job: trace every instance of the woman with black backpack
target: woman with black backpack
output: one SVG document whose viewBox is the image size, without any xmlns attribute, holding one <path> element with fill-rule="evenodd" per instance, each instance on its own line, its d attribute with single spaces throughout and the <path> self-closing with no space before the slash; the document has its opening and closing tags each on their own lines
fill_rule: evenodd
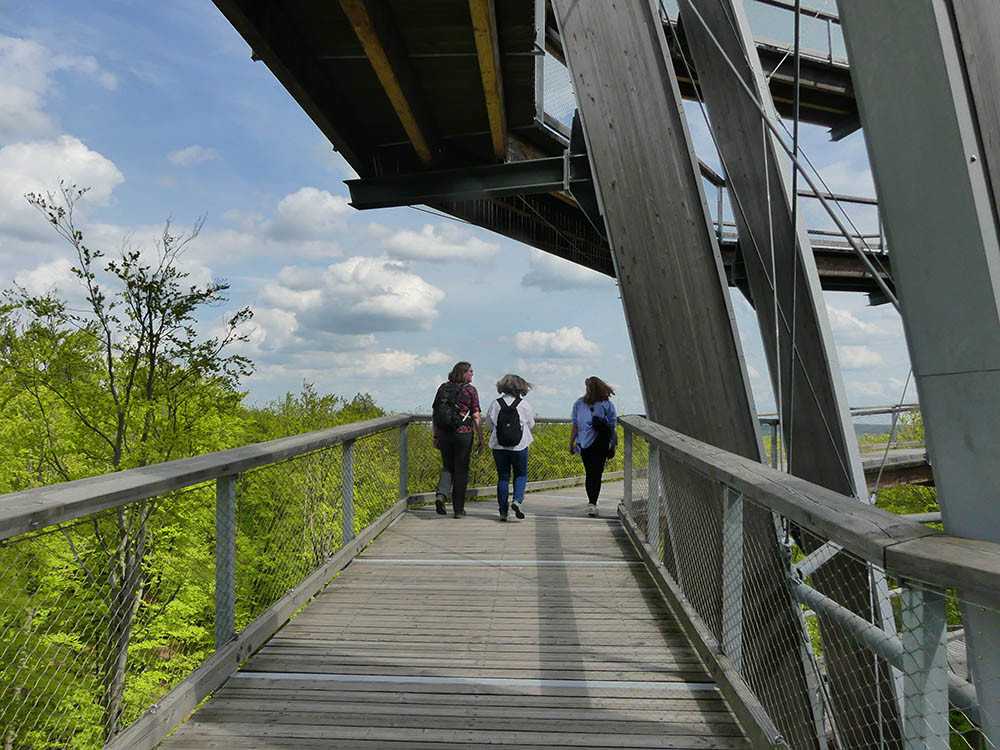
<svg viewBox="0 0 1000 750">
<path fill-rule="evenodd" d="M 489 440 L 498 474 L 497 491 L 500 521 L 507 522 L 510 478 L 513 472 L 513 499 L 510 505 L 518 519 L 524 519 L 523 506 L 527 477 L 528 448 L 532 441 L 531 429 L 535 422 L 534 409 L 524 398 L 533 386 L 518 375 L 507 374 L 497 382 L 497 391 L 500 397 L 493 401 L 487 409 L 485 420 L 487 427 L 493 431 Z"/>
<path fill-rule="evenodd" d="M 601 488 L 602 476 L 607 459 L 613 455 L 617 441 L 616 432 L 616 410 L 610 399 L 615 390 L 599 378 L 591 376 L 585 380 L 585 395 L 577 399 L 572 408 L 571 420 L 572 424 L 569 451 L 580 454 L 585 468 L 585 485 L 588 498 L 588 515 L 598 516 L 597 504 Z"/>
<path fill-rule="evenodd" d="M 439 387 L 432 405 L 432 422 L 433 446 L 441 451 L 442 465 L 435 497 L 436 513 L 446 515 L 445 504 L 450 492 L 455 519 L 466 516 L 464 509 L 474 428 L 478 438 L 476 452 L 480 453 L 484 446 L 479 398 L 476 388 L 471 385 L 474 372 L 470 363 L 461 361 L 454 366 L 446 382 Z"/>
</svg>

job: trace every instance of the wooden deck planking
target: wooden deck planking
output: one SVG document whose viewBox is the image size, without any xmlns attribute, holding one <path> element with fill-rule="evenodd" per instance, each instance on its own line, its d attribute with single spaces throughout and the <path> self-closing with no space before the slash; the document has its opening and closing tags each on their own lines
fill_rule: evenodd
<svg viewBox="0 0 1000 750">
<path fill-rule="evenodd" d="M 492 499 L 469 504 L 467 519 L 437 516 L 431 507 L 412 511 L 378 539 L 161 746 L 165 748 L 430 748 L 503 746 L 525 748 L 597 747 L 634 748 L 745 748 L 750 746 L 610 512 L 622 485 L 610 483 L 602 494 L 602 518 L 586 518 L 582 487 L 528 495 L 525 520 L 499 524 Z"/>
</svg>

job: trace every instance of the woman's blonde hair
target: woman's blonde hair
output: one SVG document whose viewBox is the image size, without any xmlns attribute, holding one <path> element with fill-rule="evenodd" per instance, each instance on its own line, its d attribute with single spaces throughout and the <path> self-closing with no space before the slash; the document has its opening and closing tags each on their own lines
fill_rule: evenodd
<svg viewBox="0 0 1000 750">
<path fill-rule="evenodd" d="M 585 383 L 586 391 L 583 399 L 584 403 L 591 405 L 603 401 L 608 400 L 615 392 L 612 387 L 596 376 L 591 376 L 586 379 Z"/>
<path fill-rule="evenodd" d="M 532 389 L 533 385 L 519 376 L 512 374 L 505 374 L 496 384 L 498 394 L 505 394 L 523 397 Z"/>
</svg>

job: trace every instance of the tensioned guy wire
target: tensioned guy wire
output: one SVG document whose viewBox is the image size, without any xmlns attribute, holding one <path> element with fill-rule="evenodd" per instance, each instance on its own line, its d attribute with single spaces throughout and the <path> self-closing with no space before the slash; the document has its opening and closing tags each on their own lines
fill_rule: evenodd
<svg viewBox="0 0 1000 750">
<path fill-rule="evenodd" d="M 778 142 L 787 153 L 795 168 L 799 170 L 818 200 L 850 245 L 890 303 L 899 311 L 900 307 L 898 299 L 881 277 L 863 251 L 848 231 L 846 226 L 820 191 L 816 183 L 807 172 L 802 163 L 792 152 L 791 148 L 785 143 L 777 126 L 770 121 L 763 106 L 747 85 L 704 19 L 695 7 L 691 5 L 692 12 L 722 56 L 723 59 L 735 77 L 739 85 L 759 112 L 765 124 L 774 134 Z"/>
<path fill-rule="evenodd" d="M 838 443 L 834 436 L 834 432 L 820 403 L 819 397 L 798 351 L 793 347 L 791 351 L 796 360 L 802 367 L 802 372 L 809 392 L 816 406 L 828 438 L 837 458 L 848 484 L 852 484 L 852 474 L 846 458 L 837 447 Z M 730 195 L 743 220 L 753 249 L 761 266 L 765 271 L 764 275 L 768 282 L 772 295 L 777 295 L 776 278 L 767 276 L 768 265 L 764 260 L 757 240 L 750 226 L 745 209 L 739 196 L 735 191 L 729 190 Z M 708 117 L 706 107 L 697 85 L 694 90 L 703 117 L 721 162 L 727 181 L 731 183 L 729 170 Z M 695 81 L 692 68 L 680 43 L 672 24 L 668 24 L 690 80 Z M 794 338 L 793 332 L 782 308 L 778 308 L 778 313 L 783 324 L 790 337 Z M 780 354 L 779 342 L 775 341 L 776 357 Z M 764 122 L 768 124 L 768 119 L 759 106 Z M 791 464 L 787 461 L 786 468 L 791 472 Z M 736 31 L 734 19 L 728 18 Z M 666 13 L 660 0 L 661 11 Z"/>
</svg>

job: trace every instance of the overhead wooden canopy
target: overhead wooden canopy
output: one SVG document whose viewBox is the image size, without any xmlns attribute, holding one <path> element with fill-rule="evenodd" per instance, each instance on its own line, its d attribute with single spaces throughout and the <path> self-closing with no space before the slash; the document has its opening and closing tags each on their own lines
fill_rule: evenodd
<svg viewBox="0 0 1000 750">
<path fill-rule="evenodd" d="M 551 17 L 533 0 L 284 0 L 213 0 L 251 47 L 253 58 L 264 63 L 362 178 L 455 169 L 562 155 L 568 145 L 569 129 L 539 111 L 536 75 L 543 44 L 558 60 L 562 48 Z M 571 198 L 559 191 L 553 193 L 436 201 L 430 205 L 456 217 L 612 276 L 614 271 L 607 242 Z M 809 93 L 803 95 L 805 118 L 831 126 L 849 122 L 855 111 L 847 68 L 815 63 L 816 96 L 826 96 L 810 107 Z M 848 253 L 835 251 L 836 268 L 827 275 L 819 265 L 824 288 L 869 290 L 875 287 Z M 730 283 L 739 283 L 739 255 L 733 239 L 723 243 Z M 675 62 L 682 93 L 693 96 L 695 91 L 680 61 Z M 788 61 L 771 80 L 773 87 L 788 86 L 783 73 Z M 763 57 L 773 52 L 758 44 Z"/>
<path fill-rule="evenodd" d="M 361 176 L 412 171 L 435 165 L 457 166 L 492 163 L 507 151 L 503 127 L 532 141 L 539 127 L 535 115 L 535 0 L 507 0 L 496 4 L 482 0 L 291 0 L 278 4 L 264 0 L 215 0 L 217 6 L 252 47 L 254 55 L 269 67 Z"/>
</svg>

